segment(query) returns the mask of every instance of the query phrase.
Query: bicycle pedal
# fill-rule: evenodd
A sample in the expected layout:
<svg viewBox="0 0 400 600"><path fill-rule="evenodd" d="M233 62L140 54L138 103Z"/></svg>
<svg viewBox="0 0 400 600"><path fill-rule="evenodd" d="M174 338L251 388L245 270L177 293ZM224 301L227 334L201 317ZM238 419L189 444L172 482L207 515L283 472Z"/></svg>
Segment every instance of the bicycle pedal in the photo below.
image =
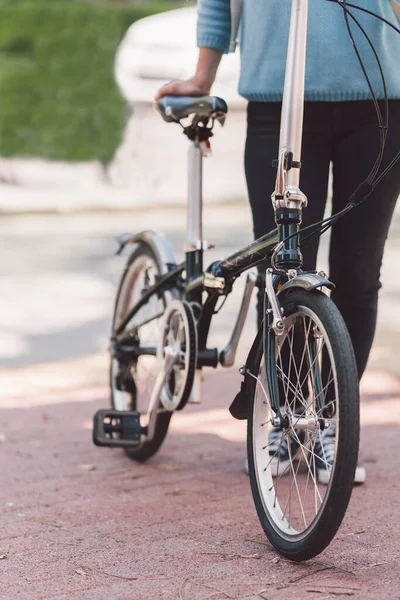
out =
<svg viewBox="0 0 400 600"><path fill-rule="evenodd" d="M96 412L93 419L93 443L98 446L119 447L135 447L141 443L141 435L145 434L146 430L140 424L140 413L133 411L120 411L103 409Z"/></svg>

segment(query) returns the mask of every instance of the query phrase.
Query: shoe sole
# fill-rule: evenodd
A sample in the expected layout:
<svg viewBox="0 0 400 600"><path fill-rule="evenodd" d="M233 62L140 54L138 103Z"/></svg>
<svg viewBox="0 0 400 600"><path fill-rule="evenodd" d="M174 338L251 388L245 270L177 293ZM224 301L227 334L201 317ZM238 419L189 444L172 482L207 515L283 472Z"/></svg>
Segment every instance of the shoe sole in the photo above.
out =
<svg viewBox="0 0 400 600"><path fill-rule="evenodd" d="M366 480L366 472L364 468L360 466L357 466L354 479L354 485L362 485ZM327 469L317 469L317 477L318 483L324 485L328 485L330 480L330 475Z"/></svg>

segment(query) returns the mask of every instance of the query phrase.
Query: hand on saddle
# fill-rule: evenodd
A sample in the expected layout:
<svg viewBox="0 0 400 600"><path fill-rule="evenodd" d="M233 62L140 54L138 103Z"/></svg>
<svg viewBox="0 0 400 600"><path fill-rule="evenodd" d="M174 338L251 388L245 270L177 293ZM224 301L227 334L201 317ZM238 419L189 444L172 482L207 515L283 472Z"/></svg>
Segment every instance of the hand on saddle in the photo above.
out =
<svg viewBox="0 0 400 600"><path fill-rule="evenodd" d="M167 95L195 97L205 96L209 95L211 86L208 86L203 83L195 76L187 80L175 80L165 84L159 89L155 96L155 103L162 97Z"/></svg>

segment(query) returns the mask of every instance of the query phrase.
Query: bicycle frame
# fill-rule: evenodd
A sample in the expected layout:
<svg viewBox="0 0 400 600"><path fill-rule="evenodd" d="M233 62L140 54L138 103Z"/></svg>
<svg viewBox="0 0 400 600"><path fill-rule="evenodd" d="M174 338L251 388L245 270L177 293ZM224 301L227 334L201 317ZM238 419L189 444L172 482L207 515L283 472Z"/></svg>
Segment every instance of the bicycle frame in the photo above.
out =
<svg viewBox="0 0 400 600"><path fill-rule="evenodd" d="M198 324L199 344L198 367L207 366L216 367L221 361L217 349L207 349L207 338L212 318L219 298L229 293L234 280L242 273L268 259L272 260L273 268L267 271L267 286L265 330L266 350L266 361L271 362L274 344L270 333L271 327L277 335L280 318L279 305L275 296L278 284L297 277L302 264L302 257L299 247L299 231L302 218L302 210L308 202L299 187L303 119L308 0L292 0L291 16L282 110L279 150L275 191L271 196L277 228L223 260L215 262L203 271L203 253L210 246L203 239L202 215L203 203L202 183L203 159L208 153L208 145L194 134L189 151L189 175L187 225L187 233L185 247L185 262L176 266L171 264L171 269L143 294L142 299L132 308L115 333L119 343L123 344L128 338L118 338L134 315L153 294L178 285L183 288L185 298L200 309ZM270 398L277 398L276 378L270 377L269 384ZM311 286L320 287L329 283L321 278ZM203 291L207 291L207 299L203 302ZM185 270L187 277L183 280L182 275ZM232 337L239 338L237 332Z"/></svg>
<svg viewBox="0 0 400 600"><path fill-rule="evenodd" d="M301 267L302 261L297 235L301 221L302 209L307 203L307 199L299 188L303 120L308 0L292 0L292 7L282 110L278 166L275 191L272 195L275 217L278 228L221 262L219 266L221 273L235 277L245 270L272 256L273 250L277 243L283 244L276 256L276 263L282 270ZM204 152L204 144L195 139L192 143L189 153L189 178L186 259L187 289L192 297L201 303L200 297L195 291L203 272L203 250L207 248L202 236L202 163ZM285 243L285 238L294 235Z"/></svg>
<svg viewBox="0 0 400 600"><path fill-rule="evenodd" d="M203 252L210 247L203 239L202 214L202 162L209 149L208 142L215 119L222 120L227 110L224 100L213 97L178 100L167 99L159 108L165 120L177 122L195 112L194 120L183 130L190 140L187 227L184 262L177 266L170 243L156 232L145 231L122 241L120 252L127 243L138 244L126 266L117 297L114 321L119 324L111 341L111 368L112 410L99 410L94 417L93 440L99 446L125 447L129 457L138 461L146 460L157 451L165 438L172 413L183 408L187 402L201 402L202 367L232 366L256 281L264 300L263 320L244 365L239 371L244 378L229 410L236 419L248 419L248 467L254 501L261 524L273 546L290 560L305 560L321 552L334 536L346 510L355 478L358 443L358 387L357 370L349 336L337 310L329 298L312 290L332 285L323 273L303 271L299 240L302 211L308 200L299 188L301 160L308 0L292 0L292 6L275 188L271 198L277 227L249 245L203 269ZM242 302L230 341L223 351L206 346L212 319L231 291L236 278L248 269L259 265L259 275L248 273ZM332 457L326 457L322 435L330 425ZM278 480L287 473L292 476L285 490L283 483L282 502L278 496ZM130 321L148 301L152 310L144 311L136 324ZM262 262L270 258L271 266L266 269L264 284ZM315 485L305 509L309 482ZM155 324L156 328L146 334L147 323ZM299 465L307 468L307 475L302 477ZM327 485L326 494L321 494L319 485ZM262 394L256 397L257 385L261 386ZM275 450L271 431L279 444ZM294 457L301 458L297 466L293 466ZM299 491L297 473L303 484ZM129 310L133 297L136 304ZM298 347L298 337L304 347Z"/></svg>

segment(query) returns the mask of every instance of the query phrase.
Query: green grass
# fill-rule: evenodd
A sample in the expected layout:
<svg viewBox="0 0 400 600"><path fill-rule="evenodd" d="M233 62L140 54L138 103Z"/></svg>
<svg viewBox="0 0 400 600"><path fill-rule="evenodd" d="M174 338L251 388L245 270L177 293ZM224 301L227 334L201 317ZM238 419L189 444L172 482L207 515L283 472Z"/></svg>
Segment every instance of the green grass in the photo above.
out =
<svg viewBox="0 0 400 600"><path fill-rule="evenodd" d="M75 161L97 159L106 162L111 158L120 141L128 110L114 82L113 65L116 47L131 23L138 19L171 7L171 2L102 2L75 0L0 0L0 156L38 156L54 159Z"/></svg>

